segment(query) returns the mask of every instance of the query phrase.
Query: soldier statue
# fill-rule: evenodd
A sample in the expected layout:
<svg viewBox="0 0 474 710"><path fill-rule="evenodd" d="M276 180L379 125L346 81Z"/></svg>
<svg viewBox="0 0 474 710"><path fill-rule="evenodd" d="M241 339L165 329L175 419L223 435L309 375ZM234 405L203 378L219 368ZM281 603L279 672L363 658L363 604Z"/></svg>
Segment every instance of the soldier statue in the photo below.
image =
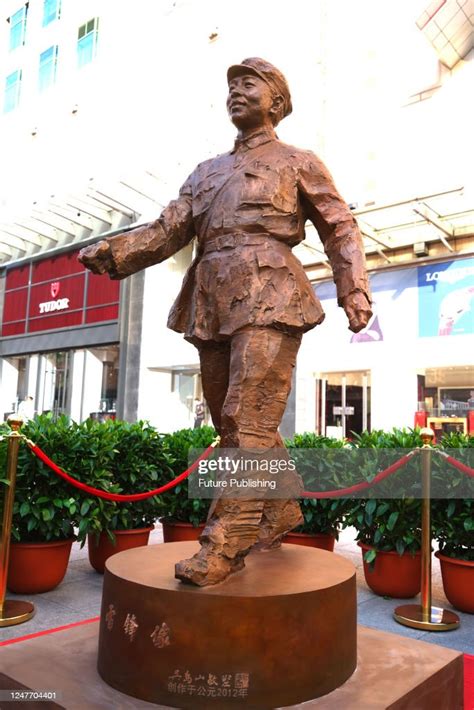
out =
<svg viewBox="0 0 474 710"><path fill-rule="evenodd" d="M203 393L223 447L266 450L284 445L278 431L291 388L292 373L303 333L324 321L323 309L299 261L291 250L305 238L305 222L309 219L317 230L333 271L339 306L344 308L352 332L363 330L372 314L363 245L355 219L335 187L328 170L312 152L281 143L275 132L276 125L293 110L287 79L276 67L260 58L249 58L229 68L227 110L238 132L233 150L199 164L183 185L176 200L171 202L156 221L82 249L79 259L93 272L119 280L170 257L197 237L197 253L169 315L168 327L183 334L199 351ZM303 521L297 499L269 499L266 495L247 500L221 496L214 502L200 540L201 548L192 558L176 563L176 577L185 582L200 585L216 584L243 567L248 551L278 546L283 535Z"/></svg>

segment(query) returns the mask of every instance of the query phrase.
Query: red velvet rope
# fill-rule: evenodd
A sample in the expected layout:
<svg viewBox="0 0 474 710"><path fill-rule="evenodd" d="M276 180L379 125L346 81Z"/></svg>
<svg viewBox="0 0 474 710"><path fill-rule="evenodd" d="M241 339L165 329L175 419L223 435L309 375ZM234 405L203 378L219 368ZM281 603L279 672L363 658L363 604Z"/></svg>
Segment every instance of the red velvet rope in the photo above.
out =
<svg viewBox="0 0 474 710"><path fill-rule="evenodd" d="M437 452L449 463L461 471L469 476L474 478L474 469L461 462L445 453L438 450Z"/></svg>
<svg viewBox="0 0 474 710"><path fill-rule="evenodd" d="M160 494L174 487L187 478L197 467L200 461L206 459L214 448L214 444L210 445L196 460L189 468L174 479L156 489L147 492L127 495L111 493L92 487L73 478L59 467L37 446L31 442L27 442L33 453L56 473L72 485L85 492L107 500L118 502L131 502L143 500ZM345 497L372 487L389 476L408 462L411 457L419 451L419 448L405 455L383 471L379 472L370 483L365 481L343 489L320 492L313 492L305 491L301 494L303 498L318 499ZM452 465L468 475L474 478L474 470L466 465L441 451L437 451Z"/></svg>
<svg viewBox="0 0 474 710"><path fill-rule="evenodd" d="M197 467L200 461L208 457L215 445L211 444L193 463L189 468L174 479L156 489L147 492L127 495L111 493L92 487L73 478L60 468L37 446L31 442L27 442L33 453L56 473L72 485L85 492L103 499L119 502L133 502L143 500L160 494L174 487L187 478Z"/></svg>
<svg viewBox="0 0 474 710"><path fill-rule="evenodd" d="M383 471L378 473L371 482L362 482L347 488L337 490L320 492L310 492L304 491L301 497L315 499L334 498L348 496L352 494L369 488L383 480L407 463L408 461L418 450L415 450L407 454Z"/></svg>

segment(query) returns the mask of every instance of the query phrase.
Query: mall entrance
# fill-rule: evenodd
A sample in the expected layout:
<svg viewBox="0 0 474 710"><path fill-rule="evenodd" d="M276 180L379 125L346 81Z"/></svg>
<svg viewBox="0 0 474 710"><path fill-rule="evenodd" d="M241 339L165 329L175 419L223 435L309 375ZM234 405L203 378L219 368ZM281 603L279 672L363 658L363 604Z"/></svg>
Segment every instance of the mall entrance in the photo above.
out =
<svg viewBox="0 0 474 710"><path fill-rule="evenodd" d="M370 372L366 371L321 373L316 382L316 430L319 434L338 439L351 438L351 432L359 434L365 430L370 430Z"/></svg>

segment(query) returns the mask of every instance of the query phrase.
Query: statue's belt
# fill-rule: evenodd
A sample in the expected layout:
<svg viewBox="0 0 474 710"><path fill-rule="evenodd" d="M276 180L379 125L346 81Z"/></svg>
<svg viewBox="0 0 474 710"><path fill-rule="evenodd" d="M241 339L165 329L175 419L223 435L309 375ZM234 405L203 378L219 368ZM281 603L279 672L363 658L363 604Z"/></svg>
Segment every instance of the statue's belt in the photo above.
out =
<svg viewBox="0 0 474 710"><path fill-rule="evenodd" d="M274 243L277 242L287 248L290 246L285 243L268 234L255 234L235 233L233 234L226 234L216 237L205 239L203 244L200 246L203 254L224 249L234 248L240 246L255 246L270 242Z"/></svg>

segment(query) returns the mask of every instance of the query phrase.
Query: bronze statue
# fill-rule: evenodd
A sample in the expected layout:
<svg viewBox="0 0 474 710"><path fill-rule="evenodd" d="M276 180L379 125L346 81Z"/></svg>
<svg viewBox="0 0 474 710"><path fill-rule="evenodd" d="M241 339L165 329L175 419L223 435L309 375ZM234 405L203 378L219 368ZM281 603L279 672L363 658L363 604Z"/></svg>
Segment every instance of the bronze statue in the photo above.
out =
<svg viewBox="0 0 474 710"><path fill-rule="evenodd" d="M168 325L194 344L199 351L203 390L222 447L264 449L284 446L278 431L291 387L291 377L303 333L321 323L325 315L302 266L290 250L305 238L304 224L310 218L319 233L334 274L339 305L344 308L352 331L359 332L371 318L370 298L363 245L355 219L337 191L326 168L313 153L279 142L274 127L292 111L290 92L284 75L267 61L252 57L228 69L228 113L238 132L233 150L199 164L182 186L178 198L170 203L155 222L81 250L80 261L95 273L109 273L111 279L121 279L170 257L197 236L198 253L187 273L179 295L170 312ZM201 541L201 549L194 557L176 564L176 576L183 581L199 585L216 584L244 566L244 558L252 547L277 547L283 535L303 521L297 500L267 499L237 500L222 496L214 502Z"/></svg>

